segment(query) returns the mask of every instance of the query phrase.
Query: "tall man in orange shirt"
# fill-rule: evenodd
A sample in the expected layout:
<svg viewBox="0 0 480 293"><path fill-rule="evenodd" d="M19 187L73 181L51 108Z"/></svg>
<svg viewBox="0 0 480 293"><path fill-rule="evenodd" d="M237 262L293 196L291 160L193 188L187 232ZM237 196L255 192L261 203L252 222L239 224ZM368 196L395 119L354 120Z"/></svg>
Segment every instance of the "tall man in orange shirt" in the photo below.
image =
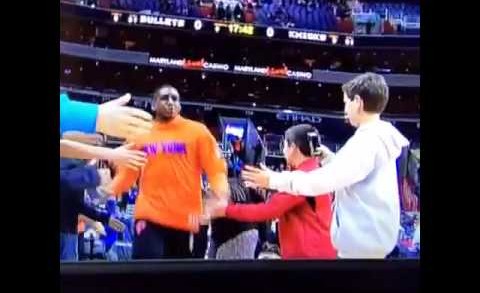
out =
<svg viewBox="0 0 480 293"><path fill-rule="evenodd" d="M132 257L136 259L167 258L186 258L191 257L190 243L190 233L198 231L198 222L192 220L202 213L201 182L201 175L203 170L207 174L209 182L216 196L223 197L228 195L228 187L225 162L223 160L215 139L205 125L185 118L179 115L181 109L179 92L171 85L163 85L155 91L152 103L152 109L155 113L155 120L154 125L150 133L139 137L134 141L135 147L147 153L147 163L141 171L125 168L120 168L111 185L111 192L118 195L130 188L139 177L139 194L135 208L135 234Z"/></svg>

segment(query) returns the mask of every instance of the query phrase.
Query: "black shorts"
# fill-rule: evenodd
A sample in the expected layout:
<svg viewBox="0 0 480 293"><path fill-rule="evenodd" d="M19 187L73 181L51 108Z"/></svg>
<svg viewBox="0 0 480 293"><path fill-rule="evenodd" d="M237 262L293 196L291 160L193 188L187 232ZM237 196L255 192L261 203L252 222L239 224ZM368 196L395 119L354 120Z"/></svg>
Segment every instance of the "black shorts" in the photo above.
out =
<svg viewBox="0 0 480 293"><path fill-rule="evenodd" d="M190 239L190 232L167 227L156 224L146 221L146 227L138 235L136 229L133 244L132 259L166 259L191 258L192 254L189 243Z"/></svg>

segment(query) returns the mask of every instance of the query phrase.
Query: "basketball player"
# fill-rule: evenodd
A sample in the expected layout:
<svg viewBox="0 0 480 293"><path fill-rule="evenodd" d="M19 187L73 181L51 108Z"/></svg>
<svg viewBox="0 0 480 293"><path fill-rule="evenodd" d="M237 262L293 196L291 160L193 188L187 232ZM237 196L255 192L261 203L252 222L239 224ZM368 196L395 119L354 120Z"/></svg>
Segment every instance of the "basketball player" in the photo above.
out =
<svg viewBox="0 0 480 293"><path fill-rule="evenodd" d="M119 195L128 190L139 177L139 194L135 208L135 236L132 257L136 259L167 258L187 258L192 256L191 249L190 233L198 231L198 217L202 213L201 180L202 170L206 173L212 190L216 196L223 197L227 196L228 192L226 165L220 153L215 139L205 125L185 118L180 115L181 106L179 93L175 88L169 85L164 85L155 90L152 103L152 109L155 113L154 125L150 133L140 136L133 142L136 148L147 153L147 162L142 172L121 167L110 188L112 193Z"/></svg>

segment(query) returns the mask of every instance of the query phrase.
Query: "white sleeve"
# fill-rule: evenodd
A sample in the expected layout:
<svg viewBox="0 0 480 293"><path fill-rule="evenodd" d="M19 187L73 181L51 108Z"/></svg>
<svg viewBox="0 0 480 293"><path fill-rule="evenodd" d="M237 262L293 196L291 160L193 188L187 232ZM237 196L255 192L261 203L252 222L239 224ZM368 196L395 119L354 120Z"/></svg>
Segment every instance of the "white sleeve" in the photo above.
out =
<svg viewBox="0 0 480 293"><path fill-rule="evenodd" d="M274 172L270 173L269 188L283 192L291 193L295 195L312 196L321 195L341 189L363 180L374 168L376 152L378 145L377 141L364 136L353 136L336 155L331 162L323 167L310 172L299 171L278 173Z"/></svg>

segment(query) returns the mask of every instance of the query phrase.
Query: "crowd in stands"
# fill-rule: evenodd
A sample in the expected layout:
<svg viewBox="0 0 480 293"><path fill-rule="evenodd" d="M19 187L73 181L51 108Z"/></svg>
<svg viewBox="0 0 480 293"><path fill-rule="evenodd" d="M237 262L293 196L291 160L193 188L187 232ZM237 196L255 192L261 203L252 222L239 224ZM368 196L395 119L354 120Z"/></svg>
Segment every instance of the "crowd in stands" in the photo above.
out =
<svg viewBox="0 0 480 293"><path fill-rule="evenodd" d="M197 17L227 21L284 27L291 27L323 31L336 31L350 33L354 31L365 33L380 33L389 34L405 32L404 22L411 22L419 23L420 16L419 5L400 3L364 3L357 0L349 1L341 0L213 0L85 0L77 0L76 2L89 5L96 5L115 9L128 10L151 14L164 14L191 17ZM364 31L357 30L354 15L363 14L369 21L365 24L368 28ZM417 29L414 33L418 33Z"/></svg>

